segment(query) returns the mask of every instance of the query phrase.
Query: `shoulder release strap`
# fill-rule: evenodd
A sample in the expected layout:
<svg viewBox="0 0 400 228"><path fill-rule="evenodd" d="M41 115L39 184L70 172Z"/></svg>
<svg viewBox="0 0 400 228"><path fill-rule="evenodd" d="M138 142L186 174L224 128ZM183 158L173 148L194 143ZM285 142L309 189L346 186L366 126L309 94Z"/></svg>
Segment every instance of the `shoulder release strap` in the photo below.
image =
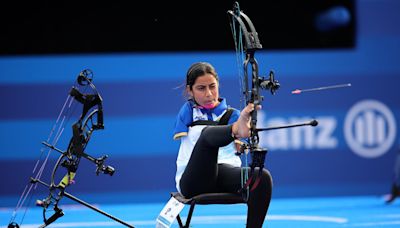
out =
<svg viewBox="0 0 400 228"><path fill-rule="evenodd" d="M232 108L228 108L224 115L220 118L218 125L227 125L231 116L233 112L233 109Z"/></svg>

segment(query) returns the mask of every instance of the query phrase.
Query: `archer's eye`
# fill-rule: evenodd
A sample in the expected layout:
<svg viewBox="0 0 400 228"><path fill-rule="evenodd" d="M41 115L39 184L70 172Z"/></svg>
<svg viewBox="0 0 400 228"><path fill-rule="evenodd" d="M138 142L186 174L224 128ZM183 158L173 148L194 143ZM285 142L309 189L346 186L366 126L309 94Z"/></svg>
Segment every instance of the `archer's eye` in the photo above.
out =
<svg viewBox="0 0 400 228"><path fill-rule="evenodd" d="M200 91L204 91L206 87L204 86L200 86L196 88Z"/></svg>

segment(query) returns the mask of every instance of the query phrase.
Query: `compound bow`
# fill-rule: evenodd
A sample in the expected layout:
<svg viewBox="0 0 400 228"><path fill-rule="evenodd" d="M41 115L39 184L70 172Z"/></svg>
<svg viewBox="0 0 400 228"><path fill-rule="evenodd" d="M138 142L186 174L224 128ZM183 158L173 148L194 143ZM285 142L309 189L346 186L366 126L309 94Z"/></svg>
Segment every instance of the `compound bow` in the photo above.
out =
<svg viewBox="0 0 400 228"><path fill-rule="evenodd" d="M33 171L33 176L23 192L21 197L14 211L8 227L19 227L19 224L15 221L18 210L23 206L31 191L35 190L38 183L48 188L49 193L47 197L42 200L37 200L35 205L43 207L43 220L44 224L39 227L45 227L57 220L60 217L64 215L63 210L59 207L59 203L64 196L88 207L120 223L129 227L134 227L104 212L89 204L77 198L65 191L68 186L73 183L80 161L82 157L92 162L96 165L96 174L104 173L111 176L115 173L114 167L103 165L108 156L104 155L99 158L95 158L86 153L85 150L89 142L94 131L104 129L103 118L102 98L93 83L93 72L87 69L81 72L78 76L75 84L71 89L55 124L52 129L47 142L43 142L42 157L46 147L49 151L41 165L39 160L36 164ZM59 150L56 145L65 127L65 123L71 118L74 100L78 102L84 107L78 119L72 126L72 136L70 140L66 151ZM50 183L47 183L41 179L45 166L49 159L50 153L54 150L61 154L55 164L50 177ZM67 171L60 181L56 181L58 171L60 166L66 168ZM22 224L24 215L19 223ZM90 89L90 93L86 92ZM56 130L56 134L53 135Z"/></svg>
<svg viewBox="0 0 400 228"><path fill-rule="evenodd" d="M280 83L275 79L274 72L270 71L268 78L259 75L259 68L258 63L255 57L255 52L262 49L262 45L259 40L258 35L252 22L249 17L240 10L239 3L235 2L232 10L228 11L236 51L238 64L243 62L243 68L239 67L239 76L243 98L242 101L246 104L252 103L256 106L261 104L263 100L261 93L262 90L269 90L273 96L280 87ZM242 146L239 155L250 153L251 157L250 172L250 176L247 170L244 178L245 182L239 192L241 191L247 201L248 197L248 189L250 185L253 191L257 186L260 180L259 178L263 169L266 157L267 149L259 147L259 132L261 131L309 125L314 126L318 125L316 119L308 123L266 128L257 128L257 108L251 113L250 136ZM259 170L258 174L253 175L255 170L258 166Z"/></svg>

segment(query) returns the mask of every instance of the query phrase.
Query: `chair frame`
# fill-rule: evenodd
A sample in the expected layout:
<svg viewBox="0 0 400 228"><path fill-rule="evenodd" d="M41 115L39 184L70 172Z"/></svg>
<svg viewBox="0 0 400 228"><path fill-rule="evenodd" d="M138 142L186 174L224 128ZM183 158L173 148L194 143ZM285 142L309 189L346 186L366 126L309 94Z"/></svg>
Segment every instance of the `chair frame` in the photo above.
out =
<svg viewBox="0 0 400 228"><path fill-rule="evenodd" d="M177 216L177 220L180 228L189 228L190 224L194 211L196 204L202 205L215 204L235 204L246 203L242 196L234 193L208 193L197 195L191 198L185 198L181 193L177 192L171 192L171 196L183 204L190 205L188 215L184 225L179 213Z"/></svg>

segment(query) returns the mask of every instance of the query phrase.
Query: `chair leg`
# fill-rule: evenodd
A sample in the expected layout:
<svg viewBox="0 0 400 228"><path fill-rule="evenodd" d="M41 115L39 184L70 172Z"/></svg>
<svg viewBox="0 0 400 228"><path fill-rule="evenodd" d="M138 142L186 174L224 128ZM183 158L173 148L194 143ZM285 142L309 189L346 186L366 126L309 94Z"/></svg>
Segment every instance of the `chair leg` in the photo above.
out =
<svg viewBox="0 0 400 228"><path fill-rule="evenodd" d="M184 227L181 219L179 214L178 213L177 220L180 228L183 228Z"/></svg>
<svg viewBox="0 0 400 228"><path fill-rule="evenodd" d="M187 220L186 218L185 228L189 228L189 227L193 213L195 206L195 201L192 201L191 204L188 215Z"/></svg>
<svg viewBox="0 0 400 228"><path fill-rule="evenodd" d="M194 200L192 203L191 201L191 204L188 214L187 218L185 222L185 225L183 225L180 215L178 213L177 220L180 228L189 228L192 216L194 211L195 204Z"/></svg>

